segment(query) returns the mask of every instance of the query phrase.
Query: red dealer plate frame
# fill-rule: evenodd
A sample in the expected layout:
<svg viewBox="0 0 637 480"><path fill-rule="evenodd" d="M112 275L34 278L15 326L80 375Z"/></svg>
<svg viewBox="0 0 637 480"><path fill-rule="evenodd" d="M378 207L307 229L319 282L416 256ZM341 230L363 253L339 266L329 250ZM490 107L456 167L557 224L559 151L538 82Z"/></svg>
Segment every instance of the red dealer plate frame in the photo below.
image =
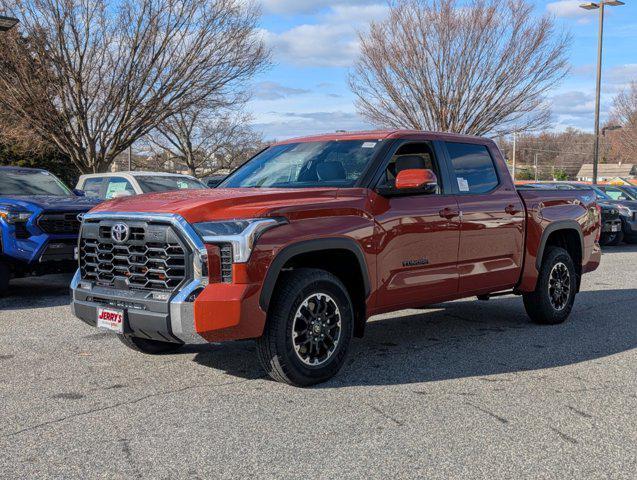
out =
<svg viewBox="0 0 637 480"><path fill-rule="evenodd" d="M97 327L101 329L111 331L120 334L124 334L124 311L119 309L109 308L100 308L97 309Z"/></svg>

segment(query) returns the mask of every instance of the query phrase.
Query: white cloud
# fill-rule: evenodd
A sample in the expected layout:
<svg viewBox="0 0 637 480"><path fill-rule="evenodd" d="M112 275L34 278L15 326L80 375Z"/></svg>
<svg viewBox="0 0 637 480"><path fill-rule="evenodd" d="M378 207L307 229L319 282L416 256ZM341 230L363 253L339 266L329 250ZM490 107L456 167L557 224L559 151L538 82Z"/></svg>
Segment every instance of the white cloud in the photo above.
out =
<svg viewBox="0 0 637 480"><path fill-rule="evenodd" d="M345 4L353 6L366 5L379 3L379 0L350 0L346 1L322 0L261 0L265 13L286 14L309 14L318 12L326 8Z"/></svg>
<svg viewBox="0 0 637 480"><path fill-rule="evenodd" d="M577 19L580 24L590 23L592 17L597 13L596 12L583 9L579 6L584 0L560 0L556 2L548 3L546 7L548 11L558 17L573 19Z"/></svg>
<svg viewBox="0 0 637 480"><path fill-rule="evenodd" d="M302 24L281 33L264 32L264 38L271 47L276 59L297 65L306 66L331 67L346 67L351 65L359 50L357 31L364 29L371 20L378 20L383 18L387 11L387 6L382 4L364 6L348 5L334 5L329 12L318 16L318 22L314 24Z"/></svg>
<svg viewBox="0 0 637 480"><path fill-rule="evenodd" d="M262 121L255 124L254 128L259 131L263 132L265 138L270 139L281 140L293 137L304 136L329 132L333 132L337 130L355 131L368 129L372 127L362 119L354 112L339 111L329 111L298 113L278 113L272 112L261 119Z"/></svg>
<svg viewBox="0 0 637 480"><path fill-rule="evenodd" d="M262 100L277 100L296 95L300 95L310 93L310 90L304 89L287 87L279 83L270 81L264 81L256 84L253 90L255 98Z"/></svg>

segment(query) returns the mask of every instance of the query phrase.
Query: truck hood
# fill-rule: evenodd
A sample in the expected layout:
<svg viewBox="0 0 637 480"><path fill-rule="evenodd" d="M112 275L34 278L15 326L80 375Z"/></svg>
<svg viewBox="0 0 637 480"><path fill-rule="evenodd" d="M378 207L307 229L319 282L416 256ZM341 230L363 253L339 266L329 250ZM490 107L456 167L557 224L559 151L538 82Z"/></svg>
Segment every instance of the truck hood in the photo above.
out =
<svg viewBox="0 0 637 480"><path fill-rule="evenodd" d="M625 200L600 200L600 202L607 203L605 204L616 206L624 206L631 209L633 211L637 211L637 201Z"/></svg>
<svg viewBox="0 0 637 480"><path fill-rule="evenodd" d="M226 188L205 190L185 190L118 198L101 204L90 212L133 212L179 214L191 223L210 220L220 220L238 218L253 218L266 216L317 203L324 204L336 201L338 189L330 188L277 189L253 188Z"/></svg>
<svg viewBox="0 0 637 480"><path fill-rule="evenodd" d="M66 197L58 196L38 195L36 196L0 196L0 203L14 205L23 207L29 210L58 211L80 212L87 211L96 205L100 201L88 197L70 196Z"/></svg>

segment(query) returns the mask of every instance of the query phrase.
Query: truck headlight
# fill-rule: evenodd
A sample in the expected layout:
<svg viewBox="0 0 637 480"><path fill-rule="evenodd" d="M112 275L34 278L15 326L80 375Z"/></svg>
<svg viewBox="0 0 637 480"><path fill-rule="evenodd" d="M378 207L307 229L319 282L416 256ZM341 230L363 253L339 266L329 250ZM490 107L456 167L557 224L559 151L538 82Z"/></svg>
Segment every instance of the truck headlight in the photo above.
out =
<svg viewBox="0 0 637 480"><path fill-rule="evenodd" d="M236 263L247 263L255 243L259 236L267 230L288 222L284 219L280 218L257 218L255 219L243 219L195 223L193 227L206 243L228 243L232 245L233 255L233 261Z"/></svg>
<svg viewBox="0 0 637 480"><path fill-rule="evenodd" d="M617 208L621 216L630 217L632 216L632 212L630 208L626 207L627 206L618 205Z"/></svg>
<svg viewBox="0 0 637 480"><path fill-rule="evenodd" d="M34 213L27 210L20 210L12 206L0 205L0 217L9 224L13 224L23 222L27 222L31 217Z"/></svg>

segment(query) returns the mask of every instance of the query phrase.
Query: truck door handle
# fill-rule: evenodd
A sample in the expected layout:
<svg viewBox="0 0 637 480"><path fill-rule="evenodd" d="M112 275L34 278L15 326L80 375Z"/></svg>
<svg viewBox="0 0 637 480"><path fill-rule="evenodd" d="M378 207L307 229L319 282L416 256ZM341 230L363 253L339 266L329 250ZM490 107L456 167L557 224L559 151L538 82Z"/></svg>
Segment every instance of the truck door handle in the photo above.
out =
<svg viewBox="0 0 637 480"><path fill-rule="evenodd" d="M460 215L460 211L452 209L447 207L443 208L445 209L440 210L439 214L441 218L451 219Z"/></svg>
<svg viewBox="0 0 637 480"><path fill-rule="evenodd" d="M514 205L512 203L505 208L505 213L512 215L515 215L521 211Z"/></svg>

